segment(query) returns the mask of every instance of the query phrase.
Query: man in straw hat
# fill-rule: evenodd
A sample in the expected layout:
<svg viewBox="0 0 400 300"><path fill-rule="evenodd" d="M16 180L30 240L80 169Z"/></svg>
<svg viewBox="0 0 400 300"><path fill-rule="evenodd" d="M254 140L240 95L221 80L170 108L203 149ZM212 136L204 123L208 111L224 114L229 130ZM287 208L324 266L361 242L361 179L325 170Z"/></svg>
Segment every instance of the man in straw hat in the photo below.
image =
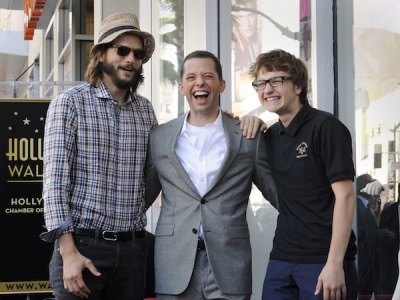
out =
<svg viewBox="0 0 400 300"><path fill-rule="evenodd" d="M141 31L137 17L131 13L124 12L110 15L101 24L98 43L93 46L86 74L87 82L61 93L50 102L46 122L44 144L43 194L46 226L49 231L41 235L44 241L54 242L54 252L49 266L50 278L56 299L143 299L145 283L146 245L146 211L144 203L143 169L146 156L149 131L158 124L151 104L147 99L136 93L138 85L143 81L142 65L149 60L154 50L155 42L151 34Z"/></svg>

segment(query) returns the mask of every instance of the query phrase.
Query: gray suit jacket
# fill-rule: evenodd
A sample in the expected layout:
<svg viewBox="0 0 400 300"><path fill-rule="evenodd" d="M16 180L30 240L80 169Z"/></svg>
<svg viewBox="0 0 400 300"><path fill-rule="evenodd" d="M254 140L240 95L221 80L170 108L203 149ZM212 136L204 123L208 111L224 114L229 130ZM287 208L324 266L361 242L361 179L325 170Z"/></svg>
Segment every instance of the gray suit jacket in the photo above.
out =
<svg viewBox="0 0 400 300"><path fill-rule="evenodd" d="M277 198L275 185L270 173L264 137L260 132L254 140L245 139L239 127L239 121L222 114L224 130L227 143L227 152L220 169L204 196L200 196L175 152L175 145L182 128L185 115L155 128L151 132L146 167L146 206L150 207L162 188L162 206L155 234L155 260L156 292L163 294L180 294L186 289L191 278L196 256L199 227L202 223L208 257L216 282L223 293L232 294L251 294L252 290L251 249L249 232L246 216L246 211L253 182L270 202L277 208Z"/></svg>

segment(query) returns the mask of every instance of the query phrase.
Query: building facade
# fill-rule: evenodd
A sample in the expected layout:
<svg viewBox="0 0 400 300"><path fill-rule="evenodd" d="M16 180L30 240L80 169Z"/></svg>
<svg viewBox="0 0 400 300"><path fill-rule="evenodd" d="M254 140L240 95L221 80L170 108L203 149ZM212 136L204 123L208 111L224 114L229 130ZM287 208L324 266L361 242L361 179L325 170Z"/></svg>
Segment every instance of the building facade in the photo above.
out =
<svg viewBox="0 0 400 300"><path fill-rule="evenodd" d="M144 65L145 81L139 92L151 100L161 124L185 112L188 108L178 89L178 68L186 54L199 49L209 50L220 58L228 89L221 95L220 106L238 116L257 115L269 124L277 121L276 115L266 112L260 104L247 72L249 65L258 54L280 47L303 59L308 66L310 87L309 100L313 107L334 113L349 129L353 137L354 159L357 176L367 174L380 181L385 189L375 202L376 228L374 243L369 247L374 264L358 268L372 271L372 288L360 294L360 299L371 299L373 293L377 299L391 299L398 278L399 222L398 212L386 223L384 209L393 204L397 207L399 196L400 108L400 1L396 0L323 0L123 0L118 1L98 0L46 0L37 10L41 12L40 16L29 15L20 7L6 7L5 1L0 1L0 21L3 31L20 31L28 40L19 39L21 50L17 64L13 63L15 54L0 47L0 98L51 98L61 89L83 80L90 50L97 36L101 21L110 14L121 11L130 11L138 14L141 28L152 33L156 40L156 49L149 63ZM260 299L262 284L272 243L277 213L255 189L252 194L248 212L249 225L253 225L251 237L253 246L253 299ZM148 229L154 232L161 203L157 201L148 213L149 221ZM355 217L354 227L355 233L360 229ZM18 23L26 28L20 30L16 27Z"/></svg>

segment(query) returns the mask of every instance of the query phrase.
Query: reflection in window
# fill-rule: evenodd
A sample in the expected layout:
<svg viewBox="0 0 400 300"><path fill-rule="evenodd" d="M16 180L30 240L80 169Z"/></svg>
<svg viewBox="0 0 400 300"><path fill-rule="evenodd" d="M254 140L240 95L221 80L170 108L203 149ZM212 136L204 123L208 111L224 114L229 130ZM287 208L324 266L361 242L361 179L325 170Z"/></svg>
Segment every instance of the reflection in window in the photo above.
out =
<svg viewBox="0 0 400 300"><path fill-rule="evenodd" d="M360 292L360 299L370 299L373 293L376 299L392 299L399 273L398 262L399 238L399 218L398 214L399 170L400 112L399 108L400 98L400 4L396 1L354 0L354 27L353 36L355 69L356 163L358 177L364 176L379 182L379 191L369 191L364 197L372 200L380 206L375 211L377 224L367 228L363 222L360 210L357 219L359 258ZM359 257L369 255L369 260L365 261ZM360 205L360 197L358 197L356 205Z"/></svg>
<svg viewBox="0 0 400 300"><path fill-rule="evenodd" d="M278 119L276 114L266 111L259 102L257 94L250 83L254 80L248 73L249 68L259 54L278 48L285 50L298 57L302 57L310 70L311 56L310 46L311 38L311 5L309 0L282 0L278 5L276 1L270 0L232 0L232 63L234 71L232 89L232 110L234 114L239 116L248 115L254 115L258 116L268 123L274 123ZM256 215L257 210L265 206L265 201L261 195L253 192L251 199L252 208ZM309 84L309 98L312 89Z"/></svg>
<svg viewBox="0 0 400 300"><path fill-rule="evenodd" d="M310 47L311 35L311 17L310 0L301 0L297 1L295 6L293 0L287 0L281 1L278 6L275 0L232 0L232 22L233 26L232 35L232 62L234 69L232 90L233 98L232 109L235 115L242 116L248 114L259 116L268 122L275 122L277 118L275 114L267 112L260 104L256 94L251 85L253 79L249 76L248 71L249 66L254 62L258 54L274 49L280 48L292 53L298 57L302 57L310 69L310 61L311 51Z"/></svg>
<svg viewBox="0 0 400 300"><path fill-rule="evenodd" d="M159 103L158 117L159 123L163 123L176 117L184 112L184 99L178 91L178 82L179 80L178 71L184 56L183 48L184 42L184 20L183 16L184 8L184 0L161 0L159 3L159 45L161 45L159 54L160 56L160 72Z"/></svg>

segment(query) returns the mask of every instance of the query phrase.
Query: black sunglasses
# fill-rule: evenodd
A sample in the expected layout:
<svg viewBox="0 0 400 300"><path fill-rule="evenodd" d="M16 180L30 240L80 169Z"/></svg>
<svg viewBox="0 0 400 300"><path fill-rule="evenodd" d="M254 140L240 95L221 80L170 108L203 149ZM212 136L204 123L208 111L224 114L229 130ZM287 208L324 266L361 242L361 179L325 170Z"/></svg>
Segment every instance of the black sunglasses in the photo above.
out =
<svg viewBox="0 0 400 300"><path fill-rule="evenodd" d="M116 49L116 53L120 56L128 56L132 51L133 53L135 58L141 60L143 60L144 59L146 55L146 51L145 50L141 48L135 49L130 48L130 47L119 45L112 45L111 47Z"/></svg>

